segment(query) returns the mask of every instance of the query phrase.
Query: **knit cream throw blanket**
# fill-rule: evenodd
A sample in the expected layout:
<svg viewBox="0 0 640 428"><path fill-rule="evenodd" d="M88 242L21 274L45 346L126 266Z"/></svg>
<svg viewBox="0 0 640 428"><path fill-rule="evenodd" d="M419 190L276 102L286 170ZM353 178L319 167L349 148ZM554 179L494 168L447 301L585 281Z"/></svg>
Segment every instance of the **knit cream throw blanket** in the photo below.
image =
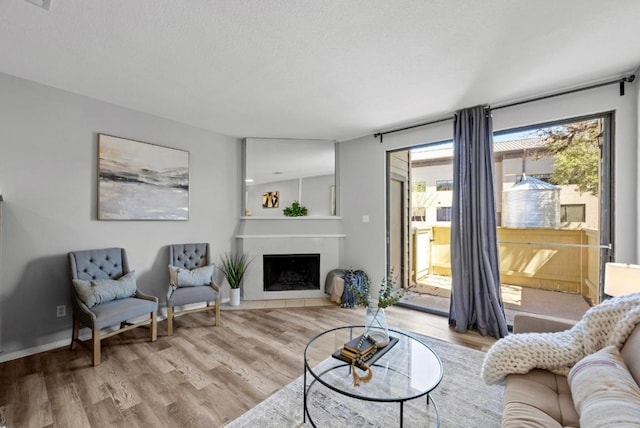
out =
<svg viewBox="0 0 640 428"><path fill-rule="evenodd" d="M619 350L640 321L640 292L607 300L589 309L578 323L569 330L555 333L532 333L512 334L496 342L490 349L484 359L482 370L482 376L486 384L494 384L502 382L507 374L524 374L535 368L548 369L556 373L566 375L571 367L585 356L593 353L609 345L615 345Z"/></svg>

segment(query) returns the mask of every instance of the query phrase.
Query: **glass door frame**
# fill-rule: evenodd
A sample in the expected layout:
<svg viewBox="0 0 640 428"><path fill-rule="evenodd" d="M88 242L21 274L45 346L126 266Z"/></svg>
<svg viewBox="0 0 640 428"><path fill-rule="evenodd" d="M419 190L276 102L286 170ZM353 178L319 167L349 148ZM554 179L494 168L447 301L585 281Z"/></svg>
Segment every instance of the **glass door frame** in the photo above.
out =
<svg viewBox="0 0 640 428"><path fill-rule="evenodd" d="M553 127L588 120L603 119L603 133L601 139L600 161L599 206L599 272L598 297L601 301L604 296L603 288L604 270L605 263L614 260L615 250L614 240L615 236L615 157L615 140L614 136L615 122L615 111L607 111L588 115L571 117L566 119L556 120L519 127L495 131L493 135L502 135L528 131L536 129ZM414 148L426 146L439 143L435 142L417 144L414 146L387 151L387 188L386 207L388 215L390 207L389 187L390 175L389 160L391 153L404 150L409 151ZM387 221L386 237L387 235L386 258L389 267L390 258L389 237L390 229ZM404 264L410 266L409 273L413 269L412 260L406 260ZM408 211L407 224L411 224L411 206Z"/></svg>

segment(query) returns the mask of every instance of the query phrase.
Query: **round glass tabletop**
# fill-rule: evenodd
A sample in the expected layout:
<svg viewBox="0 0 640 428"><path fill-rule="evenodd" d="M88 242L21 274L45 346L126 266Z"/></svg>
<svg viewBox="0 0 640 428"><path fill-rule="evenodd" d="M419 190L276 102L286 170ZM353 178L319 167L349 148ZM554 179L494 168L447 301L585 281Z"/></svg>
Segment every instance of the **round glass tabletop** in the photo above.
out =
<svg viewBox="0 0 640 428"><path fill-rule="evenodd" d="M437 387L443 377L443 367L439 358L431 348L421 341L401 331L389 329L389 334L392 339L388 349L383 348L377 352L386 351L371 364L372 378L367 382L362 382L355 387L350 363L331 357L333 353L341 349L343 344L365 332L363 326L345 326L326 331L311 339L304 352L305 368L314 379L330 389L345 395L363 400L385 402L402 402L426 395ZM360 376L365 376L366 372L356 368L356 373Z"/></svg>

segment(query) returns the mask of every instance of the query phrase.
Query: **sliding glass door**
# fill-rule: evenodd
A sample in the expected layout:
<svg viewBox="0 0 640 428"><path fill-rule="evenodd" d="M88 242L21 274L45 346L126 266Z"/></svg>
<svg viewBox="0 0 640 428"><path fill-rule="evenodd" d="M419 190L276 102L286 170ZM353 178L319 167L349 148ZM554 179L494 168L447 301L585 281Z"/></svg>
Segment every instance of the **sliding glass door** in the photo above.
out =
<svg viewBox="0 0 640 428"><path fill-rule="evenodd" d="M613 219L613 112L498 132L494 134L495 178L500 266L503 300L508 311L522 311L578 318L592 305L600 301L603 265L612 255ZM405 302L430 311L447 313L451 274L449 240L450 234L453 149L451 140L419 146L403 151L410 161L410 200L406 223L411 225L408 239L410 250L402 252L411 290ZM402 156L395 152L389 154L390 158Z"/></svg>

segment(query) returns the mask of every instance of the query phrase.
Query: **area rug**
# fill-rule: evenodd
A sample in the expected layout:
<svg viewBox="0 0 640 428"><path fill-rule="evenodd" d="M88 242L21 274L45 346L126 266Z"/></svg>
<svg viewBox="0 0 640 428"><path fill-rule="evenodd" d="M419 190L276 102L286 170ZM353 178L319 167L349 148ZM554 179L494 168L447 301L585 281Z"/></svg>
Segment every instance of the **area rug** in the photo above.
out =
<svg viewBox="0 0 640 428"><path fill-rule="evenodd" d="M480 369L485 353L420 335L411 333L415 337L423 341L437 353L443 363L444 373L441 383L431 394L433 401L428 407L424 397L409 401L404 406L404 427L414 427L437 426L433 402L437 404L441 427L500 427L504 386L485 386L480 376ZM312 389L308 405L316 427L388 427L399 426L399 403L372 403L343 396L316 383ZM288 427L312 427L309 421L303 424L303 377L301 376L226 426L229 428L240 428L267 427L279 428Z"/></svg>

